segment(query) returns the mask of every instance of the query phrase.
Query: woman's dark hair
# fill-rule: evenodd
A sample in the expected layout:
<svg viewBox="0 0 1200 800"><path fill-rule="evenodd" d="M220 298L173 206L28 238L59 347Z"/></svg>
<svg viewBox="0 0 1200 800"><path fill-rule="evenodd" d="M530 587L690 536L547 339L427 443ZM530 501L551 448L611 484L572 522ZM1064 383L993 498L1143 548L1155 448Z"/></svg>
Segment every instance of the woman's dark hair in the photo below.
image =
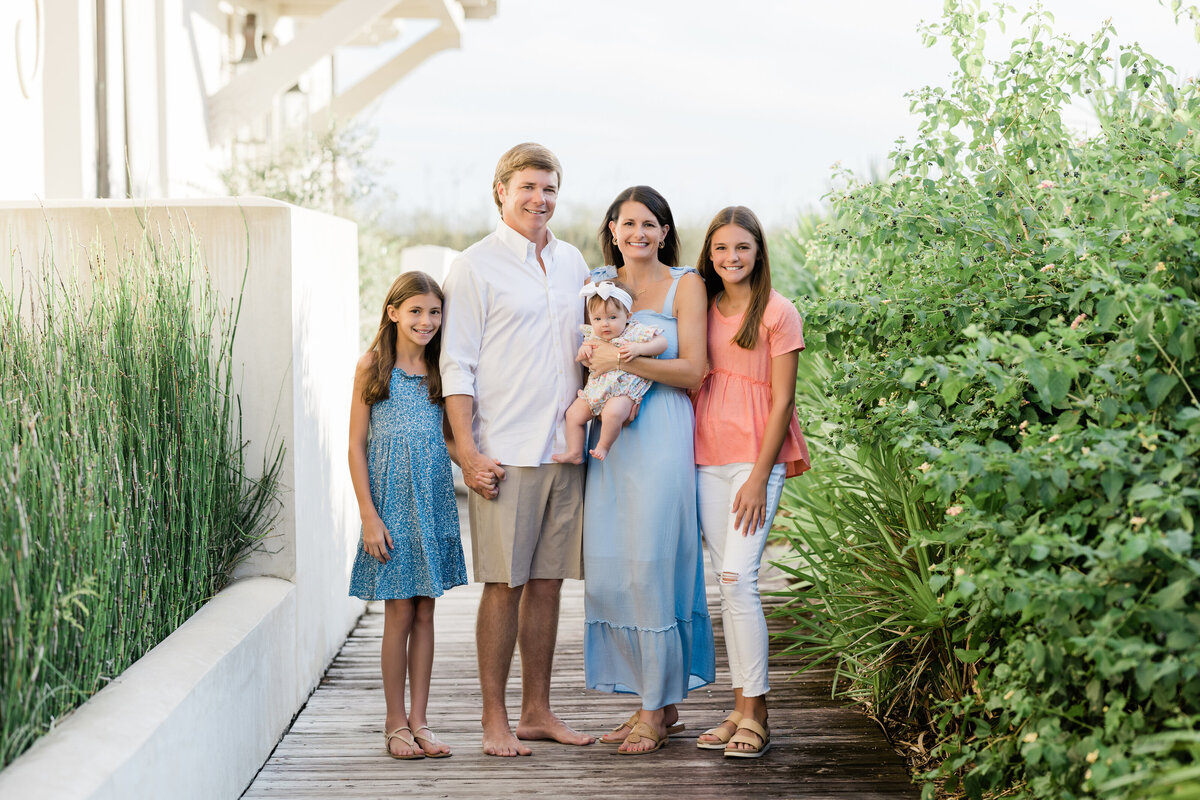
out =
<svg viewBox="0 0 1200 800"><path fill-rule="evenodd" d="M663 245L658 254L659 261L670 267L678 266L679 250L679 240L669 205L663 196L649 186L640 185L628 188L620 193L609 207L598 232L598 239L605 263L620 267L624 265L624 259L614 242L614 236L609 227L610 222L617 223L622 205L627 202L635 202L644 205L667 231Z"/></svg>
<svg viewBox="0 0 1200 800"><path fill-rule="evenodd" d="M754 239L757 252L754 266L749 277L751 296L750 304L743 317L742 323L733 341L742 348L751 350L755 347L765 311L772 290L768 253L762 226L756 215L749 208L742 206L729 206L718 212L708 227L696 266L704 280L710 305L723 289L723 284L715 269L711 254L712 240L717 230L727 224L742 228Z"/></svg>
<svg viewBox="0 0 1200 800"><path fill-rule="evenodd" d="M444 305L444 295L438 283L426 273L418 271L402 273L391 285L384 303L379 329L368 350L375 358L362 395L363 402L369 406L389 398L391 373L396 361L397 349L397 323L392 322L388 314L389 306L398 309L408 298L432 293ZM444 404L439 363L442 330L440 328L425 346L423 355L426 368L425 379L431 402L438 405Z"/></svg>

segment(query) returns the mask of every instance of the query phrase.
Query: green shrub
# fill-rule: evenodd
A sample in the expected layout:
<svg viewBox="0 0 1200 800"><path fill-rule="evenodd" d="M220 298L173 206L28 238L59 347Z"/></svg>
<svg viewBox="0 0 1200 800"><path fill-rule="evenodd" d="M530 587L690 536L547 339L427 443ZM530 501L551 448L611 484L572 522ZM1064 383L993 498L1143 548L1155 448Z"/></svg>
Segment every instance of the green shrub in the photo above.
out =
<svg viewBox="0 0 1200 800"><path fill-rule="evenodd" d="M794 243L801 267L818 271L823 293L802 304L811 356L829 363L828 382L800 393L800 406L834 423L817 438L854 465L798 489L814 496L790 503L801 520L826 513L825 534L795 535L801 559L791 567L812 582L794 607L796 647L821 656L840 651L843 672L881 711L910 710L909 722L931 725L938 739L926 794L939 784L949 793L1055 798L1140 796L1196 779L1195 727L1200 715L1200 563L1194 528L1200 509L1200 380L1196 361L1200 284L1200 91L1135 45L1113 48L1111 26L1084 42L1053 35L1049 13L1027 14L1008 52L989 59L986 32L1012 12L951 2L942 21L923 29L928 42L947 41L960 66L948 89L926 88L911 96L920 138L897 146L889 179L868 185L844 174L823 229ZM914 580L911 604L936 599L923 616L914 604L889 622L878 599L878 573ZM1062 121L1070 102L1092 102L1099 119L1099 132L1083 138ZM902 496L908 516L863 515L871 506L898 507L876 499L883 484L906 488ZM860 581L849 566L862 546L876 554ZM939 645L905 654L915 632ZM874 610L849 618L857 594Z"/></svg>
<svg viewBox="0 0 1200 800"><path fill-rule="evenodd" d="M281 447L256 480L246 475L237 395L233 392L231 351L238 307L217 304L197 263L197 252L179 252L145 244L142 252L122 254L117 264L92 261L88 290L65 279L49 263L22 278L14 263L15 289L0 302L0 399L0 477L0 759L0 765L9 763L60 717L92 695L182 623L225 584L236 561L273 520Z"/></svg>

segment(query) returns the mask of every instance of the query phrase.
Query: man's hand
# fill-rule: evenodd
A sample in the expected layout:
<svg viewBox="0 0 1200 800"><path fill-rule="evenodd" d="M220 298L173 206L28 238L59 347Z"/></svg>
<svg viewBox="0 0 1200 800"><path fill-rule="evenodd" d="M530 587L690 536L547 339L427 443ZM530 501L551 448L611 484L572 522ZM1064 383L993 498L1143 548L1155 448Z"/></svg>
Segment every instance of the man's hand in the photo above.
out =
<svg viewBox="0 0 1200 800"><path fill-rule="evenodd" d="M497 498L499 491L499 482L504 479L505 473L499 461L476 451L461 454L462 462L461 466L464 480L468 488L475 492L485 499L491 500Z"/></svg>

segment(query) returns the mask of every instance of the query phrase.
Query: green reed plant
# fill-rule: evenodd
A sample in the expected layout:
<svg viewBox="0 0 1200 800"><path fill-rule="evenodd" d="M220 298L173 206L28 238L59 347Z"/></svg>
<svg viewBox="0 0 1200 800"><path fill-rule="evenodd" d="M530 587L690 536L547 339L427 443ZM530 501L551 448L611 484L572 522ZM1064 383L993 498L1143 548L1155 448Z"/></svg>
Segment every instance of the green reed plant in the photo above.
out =
<svg viewBox="0 0 1200 800"><path fill-rule="evenodd" d="M274 517L282 447L274 449L257 477L247 473L232 359L238 305L222 303L208 285L195 245L146 241L137 251L123 253L112 263L96 255L79 283L49 262L23 275L13 263L13 290L0 297L0 443L0 644L0 764L8 764L56 721L103 686L182 623L226 583L239 557L264 534Z"/></svg>

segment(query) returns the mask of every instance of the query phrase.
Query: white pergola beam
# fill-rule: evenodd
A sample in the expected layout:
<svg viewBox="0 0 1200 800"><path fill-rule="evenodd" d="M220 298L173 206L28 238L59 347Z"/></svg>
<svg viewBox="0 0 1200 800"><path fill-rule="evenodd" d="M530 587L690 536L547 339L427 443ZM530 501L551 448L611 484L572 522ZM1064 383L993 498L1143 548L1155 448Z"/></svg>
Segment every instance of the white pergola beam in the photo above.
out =
<svg viewBox="0 0 1200 800"><path fill-rule="evenodd" d="M384 18L391 19L440 19L443 13L441 0L400 0L393 9L385 13ZM282 0L273 7L275 15L299 18L315 18L326 12L335 0ZM496 0L457 0L456 5L460 5L467 19L484 19L496 15Z"/></svg>
<svg viewBox="0 0 1200 800"><path fill-rule="evenodd" d="M441 24L399 53L388 62L333 99L330 105L313 113L311 119L314 128L321 129L328 124L330 115L337 119L348 119L358 114L391 87L428 58L443 50L460 48L462 39L463 10L456 0L437 0L442 9L440 14Z"/></svg>
<svg viewBox="0 0 1200 800"><path fill-rule="evenodd" d="M381 16L391 19L437 19L442 17L442 0L399 0ZM336 1L326 0L284 0L272 8L275 15L279 17L308 18L319 17L326 13Z"/></svg>
<svg viewBox="0 0 1200 800"><path fill-rule="evenodd" d="M249 122L266 112L275 96L296 82L302 74L341 45L346 43L399 4L397 0L341 0L312 23L306 26L290 41L233 78L229 83L209 98L209 126L211 140L220 141L232 138L238 126ZM447 0L440 0L439 5L444 5Z"/></svg>

